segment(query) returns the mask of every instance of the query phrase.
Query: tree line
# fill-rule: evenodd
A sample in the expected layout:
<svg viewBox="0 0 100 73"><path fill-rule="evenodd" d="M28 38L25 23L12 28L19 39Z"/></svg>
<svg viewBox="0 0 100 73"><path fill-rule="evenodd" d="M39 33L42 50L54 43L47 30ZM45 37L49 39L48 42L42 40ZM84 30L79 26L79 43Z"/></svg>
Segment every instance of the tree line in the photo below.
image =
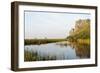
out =
<svg viewBox="0 0 100 73"><path fill-rule="evenodd" d="M67 38L67 40L72 41L72 42L75 41L75 42L88 43L89 45L90 41L90 19L80 19L75 22L75 27L70 30L69 35Z"/></svg>

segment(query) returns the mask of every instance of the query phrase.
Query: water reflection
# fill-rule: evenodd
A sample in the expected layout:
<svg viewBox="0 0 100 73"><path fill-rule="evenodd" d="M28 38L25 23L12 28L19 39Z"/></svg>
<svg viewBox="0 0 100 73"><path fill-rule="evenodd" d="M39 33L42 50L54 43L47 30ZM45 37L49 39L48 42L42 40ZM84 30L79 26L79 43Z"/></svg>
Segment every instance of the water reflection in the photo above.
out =
<svg viewBox="0 0 100 73"><path fill-rule="evenodd" d="M79 59L83 59L90 58L90 46L86 44L71 43L65 42L59 42L57 43L44 44L40 45L29 45L25 46L24 57L24 61L38 61L53 60L64 60Z"/></svg>
<svg viewBox="0 0 100 73"><path fill-rule="evenodd" d="M80 44L73 42L75 43L60 43L56 45L60 45L61 47L68 46L68 45L72 47L72 49L75 49L76 55L80 57L78 58L90 58L90 45L86 44Z"/></svg>

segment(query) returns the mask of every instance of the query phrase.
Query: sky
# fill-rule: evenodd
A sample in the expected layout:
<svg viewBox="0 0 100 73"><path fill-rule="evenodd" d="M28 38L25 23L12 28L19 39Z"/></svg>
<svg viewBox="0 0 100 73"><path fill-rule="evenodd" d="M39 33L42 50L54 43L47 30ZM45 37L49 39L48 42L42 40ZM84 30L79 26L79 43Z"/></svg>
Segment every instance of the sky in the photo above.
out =
<svg viewBox="0 0 100 73"><path fill-rule="evenodd" d="M69 31L73 28L74 28L75 24L76 21L80 19L90 19L91 15L89 14L78 13L74 13L66 12L67 13L59 12L47 12L31 11L24 11L24 23L25 29L24 27L25 33L24 33L25 35L25 39L36 39L34 38L41 39L47 38L50 39L65 38L69 35Z"/></svg>

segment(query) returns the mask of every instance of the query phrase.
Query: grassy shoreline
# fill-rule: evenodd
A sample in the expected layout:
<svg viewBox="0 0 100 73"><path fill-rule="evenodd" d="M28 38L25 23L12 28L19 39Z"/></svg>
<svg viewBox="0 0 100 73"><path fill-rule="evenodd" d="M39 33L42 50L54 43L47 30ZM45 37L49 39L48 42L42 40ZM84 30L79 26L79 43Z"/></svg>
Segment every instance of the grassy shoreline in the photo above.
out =
<svg viewBox="0 0 100 73"><path fill-rule="evenodd" d="M37 45L50 43L63 41L66 41L66 39L25 39L24 42L25 45L31 45L32 44Z"/></svg>
<svg viewBox="0 0 100 73"><path fill-rule="evenodd" d="M89 46L90 42L90 39L78 39L74 41L75 40L71 41L66 39L25 39L24 44L27 45L38 45L42 44L53 43L58 42L67 41L72 43L75 42L81 44L88 44Z"/></svg>
<svg viewBox="0 0 100 73"><path fill-rule="evenodd" d="M71 43L75 43L80 44L85 44L90 45L90 39L79 39L75 40L67 40Z"/></svg>
<svg viewBox="0 0 100 73"><path fill-rule="evenodd" d="M88 44L89 46L90 42L90 39L78 39L78 41L77 39L78 43L83 44Z"/></svg>

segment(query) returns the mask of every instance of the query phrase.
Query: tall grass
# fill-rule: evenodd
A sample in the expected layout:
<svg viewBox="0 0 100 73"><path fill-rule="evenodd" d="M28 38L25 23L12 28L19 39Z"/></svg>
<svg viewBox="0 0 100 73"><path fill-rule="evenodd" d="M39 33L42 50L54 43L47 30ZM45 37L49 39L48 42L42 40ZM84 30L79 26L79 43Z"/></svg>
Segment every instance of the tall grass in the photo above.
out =
<svg viewBox="0 0 100 73"><path fill-rule="evenodd" d="M56 60L56 56L50 56L52 55L45 56L41 56L37 54L39 53L30 51L25 51L24 54L24 61L41 61L52 60Z"/></svg>
<svg viewBox="0 0 100 73"><path fill-rule="evenodd" d="M82 44L86 44L90 45L90 39L78 39L78 41L77 39L78 43Z"/></svg>

